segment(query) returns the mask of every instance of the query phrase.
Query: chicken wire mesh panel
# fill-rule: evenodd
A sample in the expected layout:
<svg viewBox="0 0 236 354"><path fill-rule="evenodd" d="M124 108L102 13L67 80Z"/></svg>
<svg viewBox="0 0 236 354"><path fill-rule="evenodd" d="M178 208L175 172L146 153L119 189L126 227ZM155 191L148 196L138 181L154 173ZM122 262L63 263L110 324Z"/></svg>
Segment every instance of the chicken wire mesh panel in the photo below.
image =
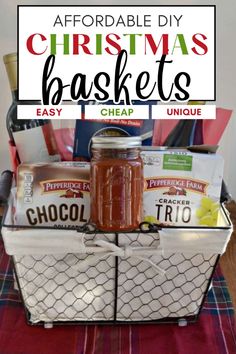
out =
<svg viewBox="0 0 236 354"><path fill-rule="evenodd" d="M205 294L208 288L209 284L218 256L214 255L190 254L171 254L167 255L153 255L148 259L164 271L164 275L160 275L158 271L149 262L141 261L136 258L119 259L118 268L118 283L117 306L117 320L124 321L144 321L157 320L165 318L176 318L190 316L194 316L198 314ZM132 234L119 234L119 245L125 246L130 244L134 247L140 246L145 238L146 245L152 246L156 244L157 240L157 234L140 234L134 239Z"/></svg>
<svg viewBox="0 0 236 354"><path fill-rule="evenodd" d="M141 233L113 234L87 234L85 242L95 244L100 239L118 246L126 252L124 256L117 257L113 254L102 257L95 263L91 259L91 255L73 254L60 255L14 256L13 259L20 289L25 306L29 313L30 323L77 321L87 322L96 321L120 322L139 321L157 321L165 319L174 319L195 316L199 313L203 299L208 287L218 256L214 255L208 256L200 254L171 254L163 256L162 253L142 257L129 253L128 249L147 249L151 247L154 251L159 250L159 238L158 233ZM79 266L86 258L88 262L87 267L81 271Z"/></svg>
<svg viewBox="0 0 236 354"><path fill-rule="evenodd" d="M25 305L30 315L30 322L35 323L39 322L70 321L113 320L114 316L115 282L115 257L108 257L99 261L95 266L91 266L83 272L79 271L78 265L88 257L86 255L76 254L60 255L14 256L13 259L21 293ZM114 241L114 235L105 235L101 234L92 236L87 235L90 241L97 238L107 240Z"/></svg>

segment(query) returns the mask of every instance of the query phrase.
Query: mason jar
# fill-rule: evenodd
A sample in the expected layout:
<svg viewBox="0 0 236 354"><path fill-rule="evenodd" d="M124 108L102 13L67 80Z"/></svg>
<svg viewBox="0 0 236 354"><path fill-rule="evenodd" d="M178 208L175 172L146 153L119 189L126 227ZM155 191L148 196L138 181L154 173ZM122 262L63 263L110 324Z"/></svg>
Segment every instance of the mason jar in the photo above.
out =
<svg viewBox="0 0 236 354"><path fill-rule="evenodd" d="M92 138L91 180L91 222L95 224L99 230L108 232L131 231L137 229L141 221L142 217L143 183L143 164L140 155L141 137L117 137L101 136Z"/></svg>

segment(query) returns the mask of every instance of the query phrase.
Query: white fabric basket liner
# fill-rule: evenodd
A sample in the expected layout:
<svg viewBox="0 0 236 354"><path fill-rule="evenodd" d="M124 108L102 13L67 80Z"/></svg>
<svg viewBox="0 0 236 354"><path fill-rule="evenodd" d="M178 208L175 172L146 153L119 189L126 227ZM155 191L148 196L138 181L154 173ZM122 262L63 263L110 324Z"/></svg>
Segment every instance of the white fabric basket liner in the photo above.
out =
<svg viewBox="0 0 236 354"><path fill-rule="evenodd" d="M101 246L97 249L97 245L93 244L96 248L86 247L84 240L85 234L75 230L28 228L24 229L20 228L14 228L14 218L12 212L13 208L10 203L5 220L4 225L12 225L8 227L3 226L2 232L5 248L8 255L29 255L44 254L46 255L53 254L79 253L83 254L95 252L109 252L107 245ZM164 228L159 231L160 243L157 250L153 249L147 250L140 248L139 251L147 255L151 252L175 253L190 252L208 254L222 254L224 253L232 233L232 226L229 220L226 216L227 211L222 207L220 213L219 219L217 227L209 228ZM145 246L145 234L143 240L143 246ZM128 252L132 252L131 248Z"/></svg>
<svg viewBox="0 0 236 354"><path fill-rule="evenodd" d="M16 273L24 303L30 314L31 323L61 321L115 321L149 321L167 318L181 318L187 316L194 316L198 314L219 254L224 252L232 232L232 227L222 208L219 228L210 229L198 228L187 229L181 228L166 228L156 233L120 233L117 238L115 234L96 233L90 234L80 233L75 230L41 229L22 229L3 226L2 233L6 251L9 255L13 255ZM12 225L13 221L12 208L10 205L5 220L5 225Z"/></svg>

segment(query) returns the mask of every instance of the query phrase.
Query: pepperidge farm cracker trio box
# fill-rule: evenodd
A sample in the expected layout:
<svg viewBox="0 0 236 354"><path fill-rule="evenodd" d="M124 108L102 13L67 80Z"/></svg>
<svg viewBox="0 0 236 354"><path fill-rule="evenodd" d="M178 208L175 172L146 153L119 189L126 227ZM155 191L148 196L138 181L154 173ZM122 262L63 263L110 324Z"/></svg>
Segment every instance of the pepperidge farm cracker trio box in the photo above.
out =
<svg viewBox="0 0 236 354"><path fill-rule="evenodd" d="M144 177L145 181L144 192L144 216L146 221L167 223L171 225L186 226L216 226L220 207L220 198L223 173L223 158L217 154L197 153L193 153L186 150L162 150L156 151L143 151L141 153L144 163Z"/></svg>

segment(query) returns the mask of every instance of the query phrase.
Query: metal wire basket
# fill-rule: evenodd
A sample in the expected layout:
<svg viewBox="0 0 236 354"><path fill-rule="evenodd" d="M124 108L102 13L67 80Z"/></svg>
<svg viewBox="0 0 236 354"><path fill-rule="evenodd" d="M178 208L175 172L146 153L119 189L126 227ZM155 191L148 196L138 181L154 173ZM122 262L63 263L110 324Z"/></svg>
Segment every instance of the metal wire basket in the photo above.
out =
<svg viewBox="0 0 236 354"><path fill-rule="evenodd" d="M210 285L213 273L219 259L219 254L223 253L232 232L232 226L227 212L222 205L220 226L212 228L208 227L182 227L158 226L150 224L141 224L140 229L129 233L103 233L85 225L74 230L58 229L51 227L34 227L14 225L11 205L9 205L2 222L2 234L7 254L12 256L16 280L25 309L28 321L31 325L44 324L46 328L59 323L94 324L116 324L177 322L181 325L197 320Z"/></svg>
<svg viewBox="0 0 236 354"><path fill-rule="evenodd" d="M208 290L215 267L219 258L219 254L188 252L164 252L160 245L160 236L161 230L153 232L145 232L141 230L131 233L107 234L94 231L84 231L80 230L73 230L78 240L78 248L73 252L67 252L65 238L65 251L58 249L56 254L40 254L40 247L34 254L30 254L25 246L25 254L12 254L16 278L23 302L26 309L28 319L31 324L42 323L48 324L65 322L88 323L146 323L162 321L176 321L180 320L195 321L199 314L206 294ZM19 230L19 227L3 223L3 237L7 251L11 254L12 241ZM230 221L228 225L217 230L223 235L227 232L227 241L231 232ZM35 229L21 229L21 234L31 233L30 243L34 242ZM189 235L197 231L190 228L186 231ZM46 229L49 238L53 229ZM67 237L68 230L60 230ZM204 231L205 235L213 230L208 229ZM68 233L68 243L73 232ZM85 249L80 249L82 239ZM45 228L36 231L45 233Z"/></svg>

